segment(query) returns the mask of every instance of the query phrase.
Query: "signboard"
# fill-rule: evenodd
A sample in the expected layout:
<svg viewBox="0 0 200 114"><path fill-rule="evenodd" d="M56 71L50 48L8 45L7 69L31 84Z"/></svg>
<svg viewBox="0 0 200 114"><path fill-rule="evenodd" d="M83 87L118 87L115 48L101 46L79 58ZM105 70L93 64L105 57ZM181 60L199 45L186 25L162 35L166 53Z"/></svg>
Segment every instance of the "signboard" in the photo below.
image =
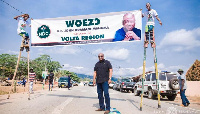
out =
<svg viewBox="0 0 200 114"><path fill-rule="evenodd" d="M140 41L141 39L142 23L141 11L140 10L136 10L134 11L130 11L116 12L110 13L96 14L88 15L72 16L55 18L41 19L37 19L31 20L31 45L34 46L43 46L66 45L78 44L99 43L111 42L130 41Z"/></svg>
<svg viewBox="0 0 200 114"><path fill-rule="evenodd" d="M47 71L42 71L42 78L45 79L46 77L47 75L48 77Z"/></svg>

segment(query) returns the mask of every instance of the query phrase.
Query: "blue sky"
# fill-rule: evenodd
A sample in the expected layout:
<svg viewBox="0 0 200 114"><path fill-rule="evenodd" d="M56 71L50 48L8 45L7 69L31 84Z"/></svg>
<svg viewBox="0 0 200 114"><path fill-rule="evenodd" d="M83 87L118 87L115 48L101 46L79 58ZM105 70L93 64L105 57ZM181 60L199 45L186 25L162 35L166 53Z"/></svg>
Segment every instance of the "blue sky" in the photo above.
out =
<svg viewBox="0 0 200 114"><path fill-rule="evenodd" d="M175 72L180 68L186 71L193 64L196 59L200 60L200 12L200 0L151 0L151 8L156 10L163 24L161 27L156 19L155 33L157 48L158 68L161 70L166 70ZM105 58L111 62L113 66L113 76L117 77L122 76L127 77L142 74L143 56L143 41L139 42L98 44L83 45L47 47L31 47L30 56L32 60L42 54L47 54L51 56L54 61L59 61L64 67L67 70L88 75L93 75L93 68L98 59L96 55L101 52L105 53ZM103 13L126 11L138 10L142 8L144 13L146 9L145 4L150 1L148 0L98 0L44 0L40 1L26 0L4 0L24 13L28 13L33 19L52 18L69 16L94 14ZM22 14L18 11L17 11L1 1L0 2L0 53L18 54L21 40L20 36L17 33L17 21L12 17ZM149 47L147 51L146 71L150 70L154 71L153 54L153 49ZM143 31L147 20L143 17ZM30 35L31 28L27 28ZM27 56L25 50L22 55Z"/></svg>

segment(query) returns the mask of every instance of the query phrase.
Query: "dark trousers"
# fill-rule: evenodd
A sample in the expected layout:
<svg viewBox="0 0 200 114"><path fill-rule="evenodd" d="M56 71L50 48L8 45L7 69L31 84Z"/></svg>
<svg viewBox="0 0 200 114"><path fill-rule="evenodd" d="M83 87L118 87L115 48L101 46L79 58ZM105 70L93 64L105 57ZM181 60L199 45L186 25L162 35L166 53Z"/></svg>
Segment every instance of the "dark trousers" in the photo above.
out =
<svg viewBox="0 0 200 114"><path fill-rule="evenodd" d="M50 86L52 83L52 87L51 88L53 88L53 82L49 82L49 90L50 92Z"/></svg>
<svg viewBox="0 0 200 114"><path fill-rule="evenodd" d="M185 90L187 89L183 89L183 91L180 90L180 94L182 101L182 103L185 107L186 105L186 103L190 103L188 99L187 99L185 95Z"/></svg>
<svg viewBox="0 0 200 114"><path fill-rule="evenodd" d="M104 98L105 96L105 98L106 110L110 110L110 101L109 92L109 88L108 81L101 83L97 83L97 90L99 102L100 109L105 109L104 100ZM103 96L103 92L104 94L104 97Z"/></svg>

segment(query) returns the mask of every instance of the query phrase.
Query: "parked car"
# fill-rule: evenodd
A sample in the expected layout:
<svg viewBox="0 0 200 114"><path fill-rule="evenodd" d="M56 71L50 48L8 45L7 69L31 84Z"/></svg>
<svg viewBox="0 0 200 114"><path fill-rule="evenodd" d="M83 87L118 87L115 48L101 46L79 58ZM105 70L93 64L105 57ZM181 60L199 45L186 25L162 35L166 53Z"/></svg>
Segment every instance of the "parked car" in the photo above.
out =
<svg viewBox="0 0 200 114"><path fill-rule="evenodd" d="M113 90L118 90L118 88L117 88L119 84L119 81L116 81L113 86Z"/></svg>
<svg viewBox="0 0 200 114"><path fill-rule="evenodd" d="M132 82L132 80L130 79L124 78L126 79L121 79L118 86L117 87L121 92L124 91L129 92L130 91L134 92L134 87L136 82Z"/></svg>
<svg viewBox="0 0 200 114"><path fill-rule="evenodd" d="M93 83L94 82L90 82L89 81L88 86L94 86Z"/></svg>
<svg viewBox="0 0 200 114"><path fill-rule="evenodd" d="M113 88L113 87L115 83L115 82L112 81L109 85L109 88Z"/></svg>
<svg viewBox="0 0 200 114"><path fill-rule="evenodd" d="M78 86L78 82L74 81L72 82L73 86Z"/></svg>
<svg viewBox="0 0 200 114"><path fill-rule="evenodd" d="M167 96L167 97L170 101L174 101L176 97L178 92L179 92L179 85L178 80L176 75L169 72L160 72L159 74L158 72L159 80L159 88L160 86L159 91L161 96L163 97ZM145 75L144 86L144 94L147 94L149 99L154 98L158 95L157 94L158 90L157 92L156 78L156 74L154 73L149 73ZM134 93L136 96L140 94L142 90L142 82L140 78L140 81L135 84L135 88Z"/></svg>
<svg viewBox="0 0 200 114"><path fill-rule="evenodd" d="M58 86L59 88L68 87L68 77L60 77L58 81Z"/></svg>

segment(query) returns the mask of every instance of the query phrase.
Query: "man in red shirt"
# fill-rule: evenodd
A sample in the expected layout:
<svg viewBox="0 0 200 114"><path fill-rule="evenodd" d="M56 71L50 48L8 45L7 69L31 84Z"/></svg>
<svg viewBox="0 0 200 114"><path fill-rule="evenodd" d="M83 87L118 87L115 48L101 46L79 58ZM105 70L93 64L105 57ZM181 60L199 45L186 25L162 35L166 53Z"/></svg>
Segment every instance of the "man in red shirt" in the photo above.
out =
<svg viewBox="0 0 200 114"><path fill-rule="evenodd" d="M30 69L29 78L29 84L30 84L29 88L29 92L32 93L33 93L33 83L36 76L35 71L34 73L33 68Z"/></svg>

